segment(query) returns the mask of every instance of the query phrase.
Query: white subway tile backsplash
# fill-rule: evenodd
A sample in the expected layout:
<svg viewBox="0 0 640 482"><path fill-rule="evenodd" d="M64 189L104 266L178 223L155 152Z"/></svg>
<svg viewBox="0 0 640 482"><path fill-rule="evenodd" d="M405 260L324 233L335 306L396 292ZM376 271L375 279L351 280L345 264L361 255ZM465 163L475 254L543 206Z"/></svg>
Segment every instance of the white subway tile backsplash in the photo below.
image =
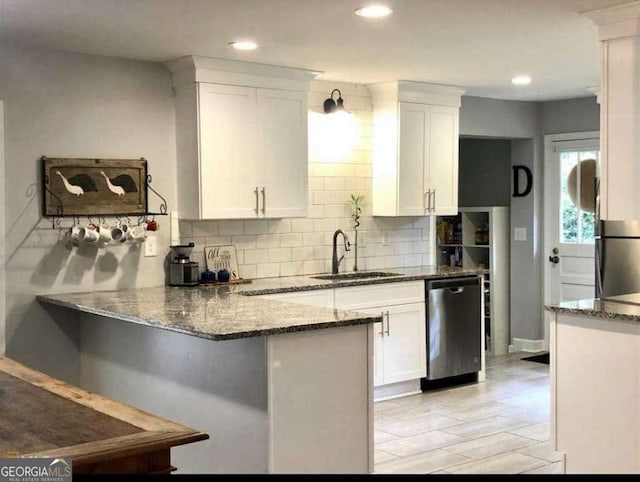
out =
<svg viewBox="0 0 640 482"><path fill-rule="evenodd" d="M249 249L242 251L244 254L244 264L257 264L269 261L268 255L269 251L268 249Z"/></svg>
<svg viewBox="0 0 640 482"><path fill-rule="evenodd" d="M367 269L369 270L384 269L385 267L385 258L383 257L379 257L375 256L377 257L370 257L366 258Z"/></svg>
<svg viewBox="0 0 640 482"><path fill-rule="evenodd" d="M248 250L251 249L256 249L257 245L256 236L252 235L248 235L246 236L232 236L231 241L235 245L236 249Z"/></svg>
<svg viewBox="0 0 640 482"><path fill-rule="evenodd" d="M394 251L396 255L406 255L413 254L413 243L411 242L401 242L394 245Z"/></svg>
<svg viewBox="0 0 640 482"><path fill-rule="evenodd" d="M189 237L192 236L193 221L183 220L179 220L179 228L180 236L181 238L185 237Z"/></svg>
<svg viewBox="0 0 640 482"><path fill-rule="evenodd" d="M377 245L376 246L376 256L390 256L394 254L394 245L392 244L379 244Z"/></svg>
<svg viewBox="0 0 640 482"><path fill-rule="evenodd" d="M317 246L313 248L313 258L323 260L332 259L332 246ZM344 253L344 249L342 244L339 248L339 256ZM341 244L341 239L340 242Z"/></svg>
<svg viewBox="0 0 640 482"><path fill-rule="evenodd" d="M312 233L303 233L303 246L321 246L329 243L325 243L325 233L321 232L316 232Z"/></svg>
<svg viewBox="0 0 640 482"><path fill-rule="evenodd" d="M417 254L429 253L428 252L429 248L429 244L428 241L418 241L413 243L413 252Z"/></svg>
<svg viewBox="0 0 640 482"><path fill-rule="evenodd" d="M291 233L287 234L283 234L279 235L280 237L280 244L282 248L289 247L297 247L302 246L302 233Z"/></svg>
<svg viewBox="0 0 640 482"><path fill-rule="evenodd" d="M298 219L292 219L291 225L292 233L296 233L313 232L314 230L314 220L307 218L300 218Z"/></svg>
<svg viewBox="0 0 640 482"><path fill-rule="evenodd" d="M343 191L345 188L345 179L340 177L336 177L332 178L326 178L324 190L329 191Z"/></svg>
<svg viewBox="0 0 640 482"><path fill-rule="evenodd" d="M332 191L313 191L313 197L312 204L318 205L322 205L333 204L335 201L335 193Z"/></svg>
<svg viewBox="0 0 640 482"><path fill-rule="evenodd" d="M384 259L384 265L385 269L387 268L391 268L404 267L404 261L403 256L385 256Z"/></svg>
<svg viewBox="0 0 640 482"><path fill-rule="evenodd" d="M239 266L239 276L242 278L249 279L253 279L258 277L257 274L257 265L253 264L246 264Z"/></svg>
<svg viewBox="0 0 640 482"><path fill-rule="evenodd" d="M269 234L274 234L291 233L291 219L278 219L276 220L268 220L269 226Z"/></svg>
<svg viewBox="0 0 640 482"><path fill-rule="evenodd" d="M259 235L255 238L257 238L257 248L261 249L266 248L275 248L280 247L280 236L268 235Z"/></svg>
<svg viewBox="0 0 640 482"><path fill-rule="evenodd" d="M305 247L292 248L292 260L297 261L297 260L306 261L314 259L314 246L307 246Z"/></svg>
<svg viewBox="0 0 640 482"><path fill-rule="evenodd" d="M313 177L309 177L308 184L308 188L310 192L313 191L321 191L325 190L325 178L323 177L317 177L311 176Z"/></svg>
<svg viewBox="0 0 640 482"><path fill-rule="evenodd" d="M219 233L227 236L240 235L244 234L244 220L222 220L217 222L220 224L218 225Z"/></svg>
<svg viewBox="0 0 640 482"><path fill-rule="evenodd" d="M422 263L422 256L419 254L410 254L412 255L407 255L403 256L403 265L406 266L420 266Z"/></svg>
<svg viewBox="0 0 640 482"><path fill-rule="evenodd" d="M267 234L269 231L268 220L245 220L244 223L244 234L250 235L255 234L255 235L260 234Z"/></svg>
<svg viewBox="0 0 640 482"><path fill-rule="evenodd" d="M204 244L207 246L215 246L228 245L232 244L232 236L209 236L200 239L204 239Z"/></svg>
<svg viewBox="0 0 640 482"><path fill-rule="evenodd" d="M308 217L311 218L324 218L325 206L323 205L309 205L308 208Z"/></svg>
<svg viewBox="0 0 640 482"><path fill-rule="evenodd" d="M319 232L334 231L336 226L334 219L328 217L321 219L314 219L314 231ZM326 206L325 211L326 209L331 206Z"/></svg>
<svg viewBox="0 0 640 482"><path fill-rule="evenodd" d="M305 274L309 274L320 273L325 272L324 265L324 260L312 260L310 261L304 261L303 269Z"/></svg>
<svg viewBox="0 0 640 482"><path fill-rule="evenodd" d="M280 276L295 276L304 274L304 261L294 261L292 262L282 263L280 266Z"/></svg>
<svg viewBox="0 0 640 482"><path fill-rule="evenodd" d="M262 263L257 265L257 278L263 278L276 277L280 276L280 263Z"/></svg>
<svg viewBox="0 0 640 482"><path fill-rule="evenodd" d="M192 236L214 236L218 235L219 229L219 222L212 220L206 220L202 221L196 221L192 222ZM181 233L182 236L182 230Z"/></svg>
<svg viewBox="0 0 640 482"><path fill-rule="evenodd" d="M325 206L325 216L328 218L341 218L344 216L345 206L342 204L332 204Z"/></svg>
<svg viewBox="0 0 640 482"><path fill-rule="evenodd" d="M288 262L292 260L291 248L274 248L268 250L269 254L269 261L275 263Z"/></svg>

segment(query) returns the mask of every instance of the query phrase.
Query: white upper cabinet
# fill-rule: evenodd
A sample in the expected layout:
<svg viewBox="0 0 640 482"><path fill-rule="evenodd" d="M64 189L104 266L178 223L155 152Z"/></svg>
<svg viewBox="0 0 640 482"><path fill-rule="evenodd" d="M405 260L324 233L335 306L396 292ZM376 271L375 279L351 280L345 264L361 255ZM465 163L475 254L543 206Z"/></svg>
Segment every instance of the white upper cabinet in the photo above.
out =
<svg viewBox="0 0 640 482"><path fill-rule="evenodd" d="M391 83L375 84L369 86L373 96L374 113L373 120L373 215L378 216L400 216L445 215L457 213L458 182L458 151L460 98L464 92L458 88L413 82L400 81Z"/></svg>
<svg viewBox="0 0 640 482"><path fill-rule="evenodd" d="M176 129L178 201L179 216L184 219L225 219L306 217L308 199L307 94L311 80L315 74L309 71L241 62L195 57L187 57L165 64L171 70L176 97Z"/></svg>

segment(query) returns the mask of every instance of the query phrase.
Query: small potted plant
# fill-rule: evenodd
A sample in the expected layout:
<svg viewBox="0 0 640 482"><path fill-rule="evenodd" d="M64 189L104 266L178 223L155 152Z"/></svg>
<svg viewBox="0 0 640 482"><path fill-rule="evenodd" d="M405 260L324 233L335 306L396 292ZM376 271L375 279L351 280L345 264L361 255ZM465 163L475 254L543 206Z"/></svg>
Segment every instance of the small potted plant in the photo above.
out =
<svg viewBox="0 0 640 482"><path fill-rule="evenodd" d="M351 217L354 219L354 230L355 234L354 239L355 239L354 246L354 271L358 271L357 259L358 255L358 229L360 225L359 220L362 212L362 208L364 201L365 196L360 194L355 194L351 193L349 200L349 204L351 205L352 211Z"/></svg>

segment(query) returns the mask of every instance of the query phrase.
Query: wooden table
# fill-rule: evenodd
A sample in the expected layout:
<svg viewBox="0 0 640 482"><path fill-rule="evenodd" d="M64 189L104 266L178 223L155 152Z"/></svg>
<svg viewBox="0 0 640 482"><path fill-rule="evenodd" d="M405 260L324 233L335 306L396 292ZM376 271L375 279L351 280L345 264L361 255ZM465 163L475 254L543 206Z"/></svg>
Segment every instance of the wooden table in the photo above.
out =
<svg viewBox="0 0 640 482"><path fill-rule="evenodd" d="M113 474L168 473L176 469L171 465L170 452L171 447L208 439L209 435L65 383L6 358L0 356L0 457L52 457L73 459L73 474Z"/></svg>

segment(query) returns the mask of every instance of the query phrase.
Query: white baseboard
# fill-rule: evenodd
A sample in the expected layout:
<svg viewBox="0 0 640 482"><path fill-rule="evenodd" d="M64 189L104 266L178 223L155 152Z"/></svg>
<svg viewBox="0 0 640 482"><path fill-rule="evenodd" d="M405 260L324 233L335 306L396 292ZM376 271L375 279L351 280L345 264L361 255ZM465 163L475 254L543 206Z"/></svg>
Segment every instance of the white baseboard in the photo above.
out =
<svg viewBox="0 0 640 482"><path fill-rule="evenodd" d="M514 338L512 344L508 348L509 353L526 352L531 352L533 353L538 352L545 351L545 339L537 340L532 340L526 339Z"/></svg>
<svg viewBox="0 0 640 482"><path fill-rule="evenodd" d="M421 393L420 379L380 386L374 388L374 401L378 402L379 401L389 400L393 399Z"/></svg>

